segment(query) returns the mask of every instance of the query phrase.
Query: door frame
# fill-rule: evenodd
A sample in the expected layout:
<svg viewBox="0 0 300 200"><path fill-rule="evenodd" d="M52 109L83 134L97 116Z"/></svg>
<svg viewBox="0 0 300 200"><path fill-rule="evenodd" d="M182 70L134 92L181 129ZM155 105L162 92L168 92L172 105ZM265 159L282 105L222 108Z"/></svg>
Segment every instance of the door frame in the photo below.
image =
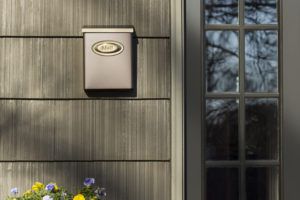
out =
<svg viewBox="0 0 300 200"><path fill-rule="evenodd" d="M282 76L283 89L282 93L283 97L282 124L282 153L283 157L282 161L283 167L282 178L283 188L283 200L298 200L300 196L300 160L299 156L300 142L300 125L299 121L300 117L300 105L299 107L300 97L299 79L300 71L299 63L300 53L299 49L300 43L300 14L299 10L300 6L300 1L296 0L282 0L282 30L281 28L282 36Z"/></svg>
<svg viewBox="0 0 300 200"><path fill-rule="evenodd" d="M186 0L185 11L185 84L185 159L185 200L198 200L202 199L202 178L203 180L202 171L202 161L203 155L201 138L202 120L202 97L203 93L201 85L203 76L201 67L194 67L197 66L202 66L202 54L203 50L201 45L202 39L202 35L201 26L202 28L201 0ZM201 152L197 153L194 152Z"/></svg>

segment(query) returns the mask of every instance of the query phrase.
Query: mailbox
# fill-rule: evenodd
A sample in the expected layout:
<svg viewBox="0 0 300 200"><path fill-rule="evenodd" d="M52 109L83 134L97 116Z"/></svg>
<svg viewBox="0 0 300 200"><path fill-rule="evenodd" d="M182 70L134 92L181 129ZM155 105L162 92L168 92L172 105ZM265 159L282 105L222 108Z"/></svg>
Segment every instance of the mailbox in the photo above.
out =
<svg viewBox="0 0 300 200"><path fill-rule="evenodd" d="M82 29L84 36L84 86L85 90L112 90L116 89L123 90L128 90L133 88L132 67L133 69L132 40L134 30L132 27L110 28L91 28L87 27Z"/></svg>

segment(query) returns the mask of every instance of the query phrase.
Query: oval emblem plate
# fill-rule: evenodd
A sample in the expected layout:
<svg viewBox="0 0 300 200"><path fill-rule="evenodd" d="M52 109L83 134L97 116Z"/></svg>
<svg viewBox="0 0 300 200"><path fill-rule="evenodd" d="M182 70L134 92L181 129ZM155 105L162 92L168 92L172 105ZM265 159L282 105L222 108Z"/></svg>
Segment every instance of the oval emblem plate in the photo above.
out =
<svg viewBox="0 0 300 200"><path fill-rule="evenodd" d="M124 47L120 42L108 40L106 41L100 41L96 43L92 46L92 51L96 54L104 56L112 56L117 55L123 52L124 48Z"/></svg>

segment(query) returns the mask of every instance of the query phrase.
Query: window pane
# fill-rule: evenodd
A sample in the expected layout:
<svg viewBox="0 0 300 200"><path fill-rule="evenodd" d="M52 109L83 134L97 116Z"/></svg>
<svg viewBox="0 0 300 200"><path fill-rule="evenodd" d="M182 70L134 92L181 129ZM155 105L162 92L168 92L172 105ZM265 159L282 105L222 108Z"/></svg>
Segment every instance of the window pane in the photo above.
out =
<svg viewBox="0 0 300 200"><path fill-rule="evenodd" d="M233 99L228 99L224 100L220 99L211 99L206 101L206 160L234 160L238 159L238 105L237 100Z"/></svg>
<svg viewBox="0 0 300 200"><path fill-rule="evenodd" d="M277 9L276 0L245 0L245 23L250 24L276 24L277 22Z"/></svg>
<svg viewBox="0 0 300 200"><path fill-rule="evenodd" d="M206 195L206 200L238 200L239 194L239 172L238 168L208 168L207 170L207 174Z"/></svg>
<svg viewBox="0 0 300 200"><path fill-rule="evenodd" d="M247 168L246 173L246 186L247 200L278 200L279 198L279 171L278 167L261 167L259 168Z"/></svg>
<svg viewBox="0 0 300 200"><path fill-rule="evenodd" d="M206 24L237 24L238 22L238 0L205 0L205 18Z"/></svg>
<svg viewBox="0 0 300 200"><path fill-rule="evenodd" d="M238 76L239 61L238 54L238 31L207 31L206 34L206 85L208 92L234 92L238 91L238 83L239 85Z"/></svg>
<svg viewBox="0 0 300 200"><path fill-rule="evenodd" d="M278 116L278 99L247 99L246 102L246 159L278 159L278 141L279 137Z"/></svg>
<svg viewBox="0 0 300 200"><path fill-rule="evenodd" d="M245 76L246 80L245 83L247 92L278 92L278 48L277 44L278 40L277 35L277 31L271 31L267 30L265 31L252 31L246 32L245 44L246 49L245 52L246 72Z"/></svg>

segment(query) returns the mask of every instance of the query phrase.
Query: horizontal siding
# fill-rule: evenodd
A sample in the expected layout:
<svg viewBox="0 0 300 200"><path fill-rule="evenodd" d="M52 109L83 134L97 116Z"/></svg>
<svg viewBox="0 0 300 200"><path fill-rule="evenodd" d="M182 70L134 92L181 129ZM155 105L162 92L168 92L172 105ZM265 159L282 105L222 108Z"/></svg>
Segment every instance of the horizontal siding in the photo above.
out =
<svg viewBox="0 0 300 200"><path fill-rule="evenodd" d="M0 199L4 199L9 193L11 187L18 187L22 193L23 192L30 187L34 181L40 181L47 183L51 181L63 186L74 192L78 191L78 189L82 187L82 182L85 177L96 177L96 184L106 188L107 188L108 199L113 200L170 200L170 167L168 162L94 162L88 163L84 162L78 163L71 162L47 163L35 163L25 162L23 163L0 163Z"/></svg>
<svg viewBox="0 0 300 200"><path fill-rule="evenodd" d="M170 35L170 0L49 0L0 0L0 35L5 36L78 36L82 35L81 28L87 25L134 25L138 36L167 37Z"/></svg>
<svg viewBox="0 0 300 200"><path fill-rule="evenodd" d="M142 100L79 100L73 101L29 100L25 101L11 100L0 100L0 160L92 160L170 160L170 117L169 112L170 106L168 100L158 100L154 101Z"/></svg>
<svg viewBox="0 0 300 200"><path fill-rule="evenodd" d="M0 98L88 98L83 88L83 38L0 38ZM168 39L139 39L137 49L137 83L136 94L129 98L170 98L170 45Z"/></svg>
<svg viewBox="0 0 300 200"><path fill-rule="evenodd" d="M35 181L49 182L53 181L73 191L78 191L85 177L95 177L97 184L108 189L108 200L171 200L170 147L171 130L170 123L171 68L170 59L170 0L0 0L0 195L0 199L4 198L12 187L19 187L21 193ZM136 59L137 69L136 91L129 94L98 94L97 100L83 91L83 42L81 28L90 25L133 25L136 31L138 42Z"/></svg>

